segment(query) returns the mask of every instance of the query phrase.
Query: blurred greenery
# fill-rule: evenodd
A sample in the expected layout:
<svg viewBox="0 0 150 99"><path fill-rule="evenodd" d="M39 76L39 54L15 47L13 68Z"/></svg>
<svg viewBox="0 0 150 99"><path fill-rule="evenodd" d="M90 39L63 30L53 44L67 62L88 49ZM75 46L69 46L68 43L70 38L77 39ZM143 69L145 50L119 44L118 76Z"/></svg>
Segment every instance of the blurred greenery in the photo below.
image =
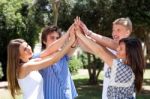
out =
<svg viewBox="0 0 150 99"><path fill-rule="evenodd" d="M2 65L0 61L0 80L4 75L2 69Z"/></svg>
<svg viewBox="0 0 150 99"><path fill-rule="evenodd" d="M77 73L78 69L83 67L83 65L81 61L81 60L74 56L73 56L69 62L69 68L71 73L73 74Z"/></svg>
<svg viewBox="0 0 150 99"><path fill-rule="evenodd" d="M7 50L7 46L10 40L13 39L18 38L22 38L26 40L32 47L33 48L35 43L37 42L39 35L40 27L45 25L41 24L43 23L42 18L40 20L41 15L38 10L37 10L35 6L34 7L30 7L29 3L23 1L17 0L1 0L0 3L0 43L0 49L2 49L0 52L0 60L2 63L3 70L4 74L4 76L3 80L6 80L6 72Z"/></svg>
<svg viewBox="0 0 150 99"><path fill-rule="evenodd" d="M73 77L79 97L78 95L77 99L102 99L102 93L103 75L104 75L103 72L101 72L98 80L98 84L94 85L90 85L86 82L88 82L88 78L89 78L87 74L87 70L81 70L83 71L79 71L81 72L75 75L73 75ZM141 93L139 95L135 95L137 96L136 99L149 99L150 97L150 89L145 89L145 90L143 89ZM150 69L149 69L145 71L144 75L144 79L148 79L150 80ZM149 80L149 83L145 83L142 85L147 86L145 85L150 86L150 82Z"/></svg>
<svg viewBox="0 0 150 99"><path fill-rule="evenodd" d="M0 0L0 49L2 49L0 53L0 60L2 63L3 70L5 79L6 75L7 48L7 45L11 39L18 38L22 38L24 39L34 48L35 43L39 40L39 35L41 28L45 26L45 25L49 25L54 24L54 20L55 20L59 20L58 21L58 26L62 28L63 31L66 31L73 22L73 21L76 16L80 16L83 21L87 26L90 29L94 32L100 34L111 37L112 26L112 22L116 19L120 17L129 17L133 23L133 32L132 34L137 37L143 39L141 40L145 43L146 53L147 57L145 58L150 59L150 34L149 36L150 30L150 4L149 6L150 0L127 0L129 1L121 0L57 0L57 2L60 2L58 7L59 11L59 15L57 15L57 19L56 18L56 17L54 3L55 0L6 0ZM90 64L89 60L87 60L88 62L86 63ZM92 57L94 56L90 56L88 57Z"/></svg>
<svg viewBox="0 0 150 99"><path fill-rule="evenodd" d="M73 20L76 16L80 16L89 29L99 34L111 37L112 22L116 19L120 17L129 17L133 23L133 35L141 39L145 44L146 52L147 56L146 57L150 59L150 4L150 0L56 0L60 1L59 12L58 22L58 26L62 28L65 32L73 22ZM42 27L53 24L55 17L53 13L54 9L52 7L53 4L51 2L55 0L0 0L0 50L1 48L0 55L0 61L2 64L3 69L0 67L0 78L4 74L3 80L6 80L6 72L7 50L7 45L11 39L18 38L23 38L34 48L35 43L39 40L39 34ZM97 85L86 85L89 77L87 72L86 75L74 75L74 79L76 84L79 95L79 99L100 99L101 95L101 86ZM89 55L93 61L89 62L87 54L85 54L77 58L73 57L69 64L70 64L70 68L71 72L76 72L78 68L82 67L87 68L87 64L96 64L100 64L96 58L91 55ZM150 95L144 94L140 94L137 99L149 99ZM144 85L150 85L149 79L149 72L144 81ZM8 99L9 95L5 95L7 97L2 99ZM101 84L101 79L97 82ZM93 63L94 58L97 60ZM3 70L2 74L1 70Z"/></svg>

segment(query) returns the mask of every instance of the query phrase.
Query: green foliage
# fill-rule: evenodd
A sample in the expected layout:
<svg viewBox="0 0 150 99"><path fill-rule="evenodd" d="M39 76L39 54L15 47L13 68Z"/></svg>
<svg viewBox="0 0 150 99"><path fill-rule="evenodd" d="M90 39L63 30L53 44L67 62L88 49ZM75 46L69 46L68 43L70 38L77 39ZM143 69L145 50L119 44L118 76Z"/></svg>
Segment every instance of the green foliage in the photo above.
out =
<svg viewBox="0 0 150 99"><path fill-rule="evenodd" d="M103 0L78 0L73 2L73 0L70 0L70 3L66 2L61 2L60 13L58 14L60 14L58 23L60 27L61 27L65 30L67 30L69 26L73 23L73 21L76 16L80 16L81 17L81 21L82 19L88 27L90 29L98 33L100 32L105 35L106 35L110 36L111 30L111 23L113 19L111 18L112 17L108 18L110 15L110 9L109 11L110 5L110 1L108 0L107 1ZM63 0L61 1L66 1L64 0ZM101 32L102 31L103 31L105 32Z"/></svg>
<svg viewBox="0 0 150 99"><path fill-rule="evenodd" d="M145 42L150 55L150 34L149 36L150 28L150 4L149 6L150 0L130 0L126 1L122 0L60 0L59 14L58 21L58 26L62 28L62 30L67 30L72 23L73 23L73 19L77 16L80 16L81 18L87 26L88 28L97 33L107 36L111 36L111 32L112 22L116 19L120 17L128 17L132 20L134 28L134 35L135 35L140 38ZM48 24L53 24L52 20L54 19L52 12L52 7L50 3L51 0L25 0L27 1L19 0L0 0L0 49L2 49L0 52L0 62L1 60L3 67L4 72L6 68L6 63L7 57L6 53L7 49L7 45L11 39L18 38L24 38L32 47L33 48L35 43L38 39L39 35L39 33L42 27Z"/></svg>
<svg viewBox="0 0 150 99"><path fill-rule="evenodd" d="M82 67L83 65L80 59L79 59L74 56L73 56L69 62L69 68L71 73L77 73L78 69Z"/></svg>
<svg viewBox="0 0 150 99"><path fill-rule="evenodd" d="M15 2L7 2L6 0L2 0L1 2L0 0L0 43L1 41L0 46L0 50L1 48L0 55L0 60L2 63L3 68L4 72L4 74L6 74L6 66L7 54L6 56L7 50L7 46L9 42L11 39L19 37L17 30L17 26L18 27L21 20L20 19L20 15L15 13L16 9L19 8L20 8L17 2L15 1L17 0L12 0ZM7 75L3 75L5 76Z"/></svg>
<svg viewBox="0 0 150 99"><path fill-rule="evenodd" d="M86 67L87 69L88 63L88 59L87 54L83 52L79 57L79 58L81 61L83 65L84 70Z"/></svg>
<svg viewBox="0 0 150 99"><path fill-rule="evenodd" d="M110 14L110 9L109 11L111 4L110 6L110 1L108 0L78 0L78 2L76 3L74 8L72 12L72 15L76 16L80 16L81 18L88 27L90 29L97 33L100 33L100 31L102 35L108 35L106 36L110 35L111 31L111 24L110 24L112 20L112 17L109 17L111 13Z"/></svg>
<svg viewBox="0 0 150 99"><path fill-rule="evenodd" d="M77 16L80 16L82 21L87 25L87 27L96 33L106 36L107 36L111 37L112 27L112 22L116 19L122 17L129 17L131 20L133 24L133 31L132 35L133 35L143 40L145 44L147 49L147 56L149 59L150 61L150 34L149 36L150 30L150 0L106 0L75 0L77 1L71 0L68 4L67 0L62 0L60 9L59 14L60 14L58 23L61 28L65 30L67 30L72 23L73 23L73 19Z"/></svg>
<svg viewBox="0 0 150 99"><path fill-rule="evenodd" d="M143 40L149 38L150 26L150 4L149 6L150 0L130 0L126 1L122 0L79 0L73 1L75 0L70 0L70 2L67 1L69 0L62 0L61 2L61 6L59 10L59 20L58 22L59 26L65 30L67 30L70 25L72 24L73 20L76 16L80 16L81 18L88 27L88 28L97 33L99 33L106 36L111 36L112 26L112 22L116 19L122 17L129 17L133 23L133 31L134 35L135 35Z"/></svg>
<svg viewBox="0 0 150 99"><path fill-rule="evenodd" d="M2 69L2 65L0 61L0 80L4 75Z"/></svg>
<svg viewBox="0 0 150 99"><path fill-rule="evenodd" d="M96 66L97 70L98 68L102 69L103 67L103 62L98 58L100 57L93 57L92 53L91 56L91 61L90 59L91 62L89 63L95 66ZM79 58L81 61L83 65L83 68L87 68L88 64L89 65L88 61L88 57L87 53L83 52L79 57Z"/></svg>
<svg viewBox="0 0 150 99"><path fill-rule="evenodd" d="M113 0L112 5L113 16L124 17L129 17L131 20L133 24L133 32L132 34L137 37L141 39L145 44L145 47L147 51L147 56L146 56L150 61L150 34L149 36L150 30L150 7L149 3L150 5L150 0L130 0L126 1L122 0Z"/></svg>
<svg viewBox="0 0 150 99"><path fill-rule="evenodd" d="M7 52L7 46L10 40L13 39L18 38L22 38L26 40L33 49L35 43L39 38L39 33L41 29L45 24L44 18L45 12L41 11L41 6L36 5L29 3L31 2L26 2L18 0L8 0L10 1L5 0L1 0L0 3L0 43L0 49L2 49L0 52L0 60L2 63L3 68L4 72L4 74L6 74L6 70ZM6 75L4 75L4 80L6 79Z"/></svg>
<svg viewBox="0 0 150 99"><path fill-rule="evenodd" d="M61 0L59 11L58 26L62 28L63 30L67 30L71 24L72 24L75 17L75 16L72 15L72 9L74 8L75 0Z"/></svg>

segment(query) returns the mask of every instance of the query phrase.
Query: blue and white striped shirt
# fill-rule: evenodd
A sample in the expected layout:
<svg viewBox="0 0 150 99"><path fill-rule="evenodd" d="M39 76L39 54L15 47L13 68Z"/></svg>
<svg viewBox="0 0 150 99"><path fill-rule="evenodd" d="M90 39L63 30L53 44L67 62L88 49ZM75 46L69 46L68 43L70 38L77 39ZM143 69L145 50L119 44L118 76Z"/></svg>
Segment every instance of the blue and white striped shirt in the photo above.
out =
<svg viewBox="0 0 150 99"><path fill-rule="evenodd" d="M77 94L73 80L71 79L71 75L68 67L68 63L69 57L66 55L62 58L56 63L51 66L44 69L40 70L40 72L43 78L44 82L43 81L44 95L45 99L73 99L79 95Z"/></svg>

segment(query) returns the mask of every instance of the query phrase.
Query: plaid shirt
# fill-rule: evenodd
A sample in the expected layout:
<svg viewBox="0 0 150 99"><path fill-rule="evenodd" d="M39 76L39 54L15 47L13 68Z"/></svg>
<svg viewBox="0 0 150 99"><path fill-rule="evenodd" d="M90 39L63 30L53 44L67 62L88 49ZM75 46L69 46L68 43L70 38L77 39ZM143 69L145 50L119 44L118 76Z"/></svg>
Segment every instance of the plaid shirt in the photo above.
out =
<svg viewBox="0 0 150 99"><path fill-rule="evenodd" d="M134 83L134 81L135 77L133 72L131 68L130 67L130 66L124 64L121 60L117 59L115 59L114 61L113 59L113 64L111 68L108 68L107 73L106 71L105 77L109 78L110 80L109 87L108 85L107 91L107 95L108 99L134 99L133 94L135 90Z"/></svg>

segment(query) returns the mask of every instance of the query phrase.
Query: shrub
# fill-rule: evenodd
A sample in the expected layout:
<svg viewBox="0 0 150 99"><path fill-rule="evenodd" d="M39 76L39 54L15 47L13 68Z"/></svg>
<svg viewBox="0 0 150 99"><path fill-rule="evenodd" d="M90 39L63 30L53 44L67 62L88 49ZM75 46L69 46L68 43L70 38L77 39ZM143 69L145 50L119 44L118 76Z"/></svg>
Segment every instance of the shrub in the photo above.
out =
<svg viewBox="0 0 150 99"><path fill-rule="evenodd" d="M77 72L80 67L81 69L83 65L80 59L79 59L74 56L70 59L69 64L69 68L71 73L77 73Z"/></svg>

